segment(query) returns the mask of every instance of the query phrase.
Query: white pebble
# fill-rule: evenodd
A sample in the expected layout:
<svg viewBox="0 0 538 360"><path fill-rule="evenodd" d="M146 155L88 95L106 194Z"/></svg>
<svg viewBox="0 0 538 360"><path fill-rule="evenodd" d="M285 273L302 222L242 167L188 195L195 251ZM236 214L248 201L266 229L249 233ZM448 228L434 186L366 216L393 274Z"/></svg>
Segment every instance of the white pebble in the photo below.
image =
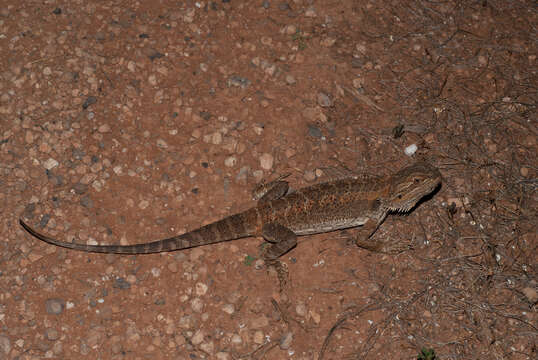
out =
<svg viewBox="0 0 538 360"><path fill-rule="evenodd" d="M58 161L52 158L50 158L44 162L43 165L45 169L50 170L54 168L59 165Z"/></svg>
<svg viewBox="0 0 538 360"><path fill-rule="evenodd" d="M101 133L107 133L111 131L109 130L111 130L109 125L108 124L104 124L100 126L99 125L98 131Z"/></svg>
<svg viewBox="0 0 538 360"><path fill-rule="evenodd" d="M404 152L407 156L411 156L416 152L418 148L416 144L412 144L412 145L407 146L404 151Z"/></svg>
<svg viewBox="0 0 538 360"><path fill-rule="evenodd" d="M196 295L201 296L205 295L207 293L208 287L207 285L201 282L197 282L195 286L195 291Z"/></svg>
<svg viewBox="0 0 538 360"><path fill-rule="evenodd" d="M144 209L148 207L149 205L149 201L145 200L142 200L138 205L138 206L140 209Z"/></svg>
<svg viewBox="0 0 538 360"><path fill-rule="evenodd" d="M260 164L263 170L270 170L273 166L274 159L272 155L267 153L265 153L260 156Z"/></svg>
<svg viewBox="0 0 538 360"><path fill-rule="evenodd" d="M235 311L235 306L232 304L226 304L222 306L222 310L226 313L230 315L234 313Z"/></svg>
<svg viewBox="0 0 538 360"><path fill-rule="evenodd" d="M200 298L194 298L191 302L191 307L194 312L199 313L203 310L204 304Z"/></svg>
<svg viewBox="0 0 538 360"><path fill-rule="evenodd" d="M222 134L220 132L216 132L211 135L211 143L217 145L221 144L222 142Z"/></svg>
<svg viewBox="0 0 538 360"><path fill-rule="evenodd" d="M231 156L225 159L225 166L230 167L231 167L235 166L237 162L237 158L235 156Z"/></svg>
<svg viewBox="0 0 538 360"><path fill-rule="evenodd" d="M160 269L155 267L154 266L151 270L152 275L155 277L159 277L161 273Z"/></svg>

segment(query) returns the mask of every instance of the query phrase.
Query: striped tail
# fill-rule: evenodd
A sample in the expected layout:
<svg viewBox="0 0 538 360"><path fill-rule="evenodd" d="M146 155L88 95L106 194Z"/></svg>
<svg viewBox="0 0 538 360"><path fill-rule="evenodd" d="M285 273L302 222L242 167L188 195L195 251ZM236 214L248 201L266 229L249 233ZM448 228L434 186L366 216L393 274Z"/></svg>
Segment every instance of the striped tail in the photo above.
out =
<svg viewBox="0 0 538 360"><path fill-rule="evenodd" d="M50 244L70 249L87 252L102 253L129 254L145 254L166 252L184 249L221 242L237 239L254 235L256 231L254 226L246 226L251 223L252 215L255 215L255 210L252 209L245 212L233 215L181 235L147 243L128 245L91 245L61 241L42 234L33 229L21 219L19 219L20 225L29 233L33 236L41 240Z"/></svg>

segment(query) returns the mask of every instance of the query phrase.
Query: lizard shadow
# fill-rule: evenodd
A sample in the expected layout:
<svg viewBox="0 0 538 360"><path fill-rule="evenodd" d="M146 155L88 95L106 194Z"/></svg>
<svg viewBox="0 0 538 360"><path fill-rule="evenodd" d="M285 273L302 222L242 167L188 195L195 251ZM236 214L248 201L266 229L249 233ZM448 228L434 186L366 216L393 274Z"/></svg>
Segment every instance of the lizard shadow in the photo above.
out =
<svg viewBox="0 0 538 360"><path fill-rule="evenodd" d="M430 200L438 193L439 193L442 187L442 183L441 183L436 186L436 187L432 192L424 196L410 209L408 213L410 213L412 212L422 204Z"/></svg>

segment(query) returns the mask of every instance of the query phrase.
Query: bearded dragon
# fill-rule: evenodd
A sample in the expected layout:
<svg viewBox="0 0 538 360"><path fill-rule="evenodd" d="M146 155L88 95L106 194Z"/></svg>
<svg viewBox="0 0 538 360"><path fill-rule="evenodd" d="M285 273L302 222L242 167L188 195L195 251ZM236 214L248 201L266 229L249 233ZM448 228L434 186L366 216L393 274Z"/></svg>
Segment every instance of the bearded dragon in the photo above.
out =
<svg viewBox="0 0 538 360"><path fill-rule="evenodd" d="M329 232L337 230L362 226L355 240L358 246L374 251L383 252L392 252L401 248L398 244L388 244L380 240L376 241L369 239L390 212L399 213L410 211L420 199L432 193L441 183L441 175L438 169L424 162L418 162L391 175L380 177L365 177L351 176L320 183L293 191L289 191L288 183L280 178L262 186L257 205L245 211L222 219L186 233L161 240L146 243L129 245L91 245L61 241L37 232L20 218L20 225L31 235L47 243L66 248L87 252L127 254L146 254L179 250L247 237L262 236L269 244L263 256L267 261L274 261L297 245L297 236Z"/></svg>

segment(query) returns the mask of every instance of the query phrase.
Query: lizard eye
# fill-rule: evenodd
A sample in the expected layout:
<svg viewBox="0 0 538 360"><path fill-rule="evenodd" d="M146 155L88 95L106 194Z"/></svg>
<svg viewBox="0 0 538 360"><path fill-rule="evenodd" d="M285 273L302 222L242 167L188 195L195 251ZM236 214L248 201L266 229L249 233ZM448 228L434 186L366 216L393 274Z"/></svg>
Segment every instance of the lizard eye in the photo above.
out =
<svg viewBox="0 0 538 360"><path fill-rule="evenodd" d="M420 182L420 179L419 178L415 178L414 181L415 185L416 184Z"/></svg>
<svg viewBox="0 0 538 360"><path fill-rule="evenodd" d="M398 199L402 199L402 194L400 194L396 197L398 197Z"/></svg>

